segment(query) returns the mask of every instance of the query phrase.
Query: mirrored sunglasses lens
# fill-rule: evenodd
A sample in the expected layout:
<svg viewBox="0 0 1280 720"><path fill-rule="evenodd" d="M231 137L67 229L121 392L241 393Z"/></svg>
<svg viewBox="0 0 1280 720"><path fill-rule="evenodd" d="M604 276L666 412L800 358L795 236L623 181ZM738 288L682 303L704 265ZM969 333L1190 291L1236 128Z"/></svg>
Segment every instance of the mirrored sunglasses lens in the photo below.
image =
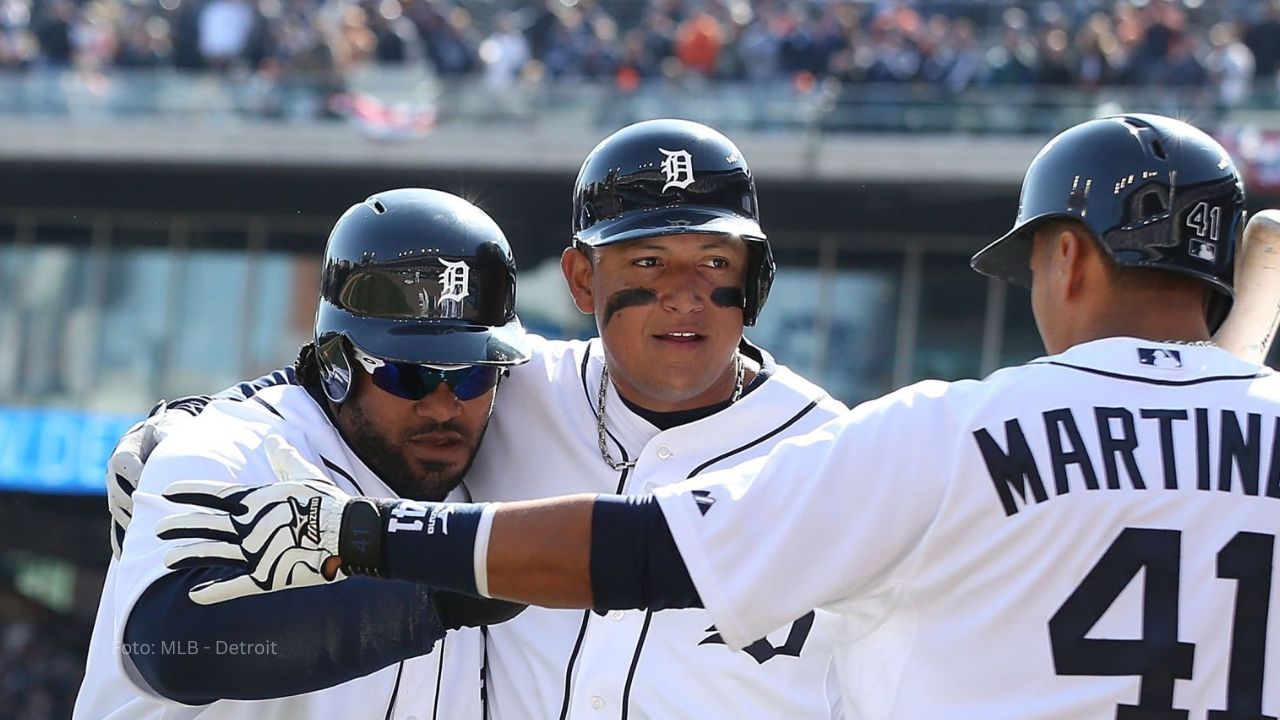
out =
<svg viewBox="0 0 1280 720"><path fill-rule="evenodd" d="M466 401L482 396L496 386L500 373L500 369L484 366L476 366L446 371L418 365L398 363L387 363L371 372L374 384L385 391L403 399L418 401L433 393L441 382L445 382L459 400Z"/></svg>
<svg viewBox="0 0 1280 720"><path fill-rule="evenodd" d="M464 401L474 399L485 394L496 386L500 373L499 368L484 366L472 366L472 367L444 373L445 377L457 398Z"/></svg>
<svg viewBox="0 0 1280 720"><path fill-rule="evenodd" d="M388 363L374 370L372 377L374 384L383 390L398 397L413 401L419 401L433 392L443 380L439 372L415 365L395 363Z"/></svg>

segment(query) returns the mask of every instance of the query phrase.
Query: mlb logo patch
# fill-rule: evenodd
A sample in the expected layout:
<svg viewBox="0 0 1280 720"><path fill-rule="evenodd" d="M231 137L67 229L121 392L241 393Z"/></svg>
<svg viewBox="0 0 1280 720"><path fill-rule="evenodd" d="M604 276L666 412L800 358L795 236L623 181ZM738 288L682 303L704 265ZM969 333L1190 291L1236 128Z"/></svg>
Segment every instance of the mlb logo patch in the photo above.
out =
<svg viewBox="0 0 1280 720"><path fill-rule="evenodd" d="M1216 261L1217 249L1215 245L1205 242L1197 240L1191 240L1189 248L1190 254L1197 258L1211 263Z"/></svg>
<svg viewBox="0 0 1280 720"><path fill-rule="evenodd" d="M1139 363L1143 365L1168 369L1176 369L1183 368L1180 351L1164 348L1140 348L1137 350Z"/></svg>

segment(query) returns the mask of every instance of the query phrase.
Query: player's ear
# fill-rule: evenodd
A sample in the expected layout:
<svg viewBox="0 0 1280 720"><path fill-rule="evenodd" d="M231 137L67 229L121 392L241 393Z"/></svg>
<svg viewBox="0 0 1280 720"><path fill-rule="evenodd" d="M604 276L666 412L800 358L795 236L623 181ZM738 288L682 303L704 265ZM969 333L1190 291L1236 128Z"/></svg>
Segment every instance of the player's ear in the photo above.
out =
<svg viewBox="0 0 1280 720"><path fill-rule="evenodd" d="M1063 274L1063 287L1069 296L1074 296L1084 292L1098 292L1093 289L1097 282L1109 282L1110 259L1098 244L1084 228L1074 223L1065 223L1058 236L1056 250L1061 261L1060 270Z"/></svg>
<svg viewBox="0 0 1280 720"><path fill-rule="evenodd" d="M1071 222L1048 223L1037 236L1042 238L1038 247L1043 253L1039 271L1041 281L1056 289L1053 294L1060 292L1065 294L1064 298L1078 294L1082 288L1084 265L1092 260L1096 260L1089 251L1088 244L1092 242L1086 233L1081 231Z"/></svg>
<svg viewBox="0 0 1280 720"><path fill-rule="evenodd" d="M570 247L564 250L561 259L561 268L575 305L579 311L585 314L594 314L594 298L592 288L592 282L594 267L591 259L587 254L588 250Z"/></svg>

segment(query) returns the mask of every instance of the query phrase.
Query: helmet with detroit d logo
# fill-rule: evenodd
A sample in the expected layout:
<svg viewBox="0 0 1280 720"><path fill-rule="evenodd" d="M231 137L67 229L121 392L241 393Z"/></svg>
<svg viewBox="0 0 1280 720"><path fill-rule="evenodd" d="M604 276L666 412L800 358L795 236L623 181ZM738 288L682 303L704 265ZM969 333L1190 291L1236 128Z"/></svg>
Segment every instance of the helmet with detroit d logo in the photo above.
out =
<svg viewBox="0 0 1280 720"><path fill-rule="evenodd" d="M344 402L351 388L352 346L381 360L419 364L512 366L528 361L530 348L515 310L516 272L511 249L501 229L483 210L457 196L436 190L409 188L381 192L346 210L332 229L326 247L314 334L322 384L326 395L335 402Z"/></svg>
<svg viewBox="0 0 1280 720"><path fill-rule="evenodd" d="M733 142L713 128L687 120L661 119L640 122L623 128L601 141L586 158L576 180L573 202L573 241L579 245L597 247L649 237L690 233L739 235L747 242L748 251L743 324L753 325L767 298L776 271L771 249L760 225L756 191L752 174L743 156Z"/></svg>

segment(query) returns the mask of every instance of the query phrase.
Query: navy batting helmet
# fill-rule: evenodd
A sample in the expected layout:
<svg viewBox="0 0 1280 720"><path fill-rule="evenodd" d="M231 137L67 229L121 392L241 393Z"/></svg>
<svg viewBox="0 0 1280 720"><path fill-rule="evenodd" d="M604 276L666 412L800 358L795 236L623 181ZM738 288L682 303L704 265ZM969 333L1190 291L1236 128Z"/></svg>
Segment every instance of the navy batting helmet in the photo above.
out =
<svg viewBox="0 0 1280 720"><path fill-rule="evenodd" d="M314 334L322 381L326 395L335 402L344 402L350 390L352 359L349 344L374 357L388 361L420 364L512 366L527 361L529 353L523 329L515 313L516 273L511 250L500 228L484 211L459 197L440 191L410 188L382 192L347 210L334 225L326 247Z"/></svg>
<svg viewBox="0 0 1280 720"><path fill-rule="evenodd" d="M705 125L685 120L663 119L634 123L602 140L582 164L575 186L573 206L573 239L575 244L596 247L654 236L696 233L737 235L746 240L749 253L745 293L744 324L753 325L767 298L776 268L767 239L760 227L756 191L751 172L738 148L724 135Z"/></svg>
<svg viewBox="0 0 1280 720"><path fill-rule="evenodd" d="M1053 218L1072 218L1084 224L1117 265L1147 267L1180 273L1202 280L1216 292L1209 312L1210 327L1216 327L1228 312L1234 295L1234 259L1244 222L1244 190L1242 180L1226 150L1206 133L1184 122L1157 115L1136 114L1094 119L1070 128L1051 140L1032 161L1023 182L1018 215L1012 230L974 255L970 264L978 272L1029 287L1031 238L1037 225Z"/></svg>

